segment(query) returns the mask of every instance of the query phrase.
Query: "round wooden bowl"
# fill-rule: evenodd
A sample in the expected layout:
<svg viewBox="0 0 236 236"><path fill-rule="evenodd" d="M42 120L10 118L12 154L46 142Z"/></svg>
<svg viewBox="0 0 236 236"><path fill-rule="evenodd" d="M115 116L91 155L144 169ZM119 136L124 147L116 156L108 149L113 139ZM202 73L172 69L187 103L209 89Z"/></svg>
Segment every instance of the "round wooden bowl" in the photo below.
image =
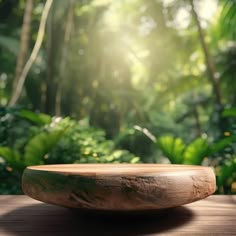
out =
<svg viewBox="0 0 236 236"><path fill-rule="evenodd" d="M44 202L72 208L77 208L99 210L128 211L151 210L174 207L205 198L215 192L215 176L212 168L199 166L177 165L147 164L69 164L67 165L54 165L32 166L25 169L22 179L22 185L24 193L33 198Z"/></svg>

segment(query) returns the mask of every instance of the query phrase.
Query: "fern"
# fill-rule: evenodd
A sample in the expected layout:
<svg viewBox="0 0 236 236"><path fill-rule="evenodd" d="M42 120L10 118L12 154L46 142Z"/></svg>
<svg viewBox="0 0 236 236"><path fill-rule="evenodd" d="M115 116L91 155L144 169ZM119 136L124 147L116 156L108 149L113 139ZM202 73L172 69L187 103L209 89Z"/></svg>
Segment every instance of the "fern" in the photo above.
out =
<svg viewBox="0 0 236 236"><path fill-rule="evenodd" d="M37 113L37 114L28 110L21 109L23 110L21 110L16 114L22 118L26 119L38 125L45 125L51 123L52 119L50 116L43 113Z"/></svg>
<svg viewBox="0 0 236 236"><path fill-rule="evenodd" d="M169 136L165 136L158 139L157 144L161 149L164 155L169 159L171 163L176 164L182 163L183 159L183 153L185 149L185 145L182 139Z"/></svg>
<svg viewBox="0 0 236 236"><path fill-rule="evenodd" d="M223 9L221 13L221 18L222 34L225 35L225 34L233 38L235 38L236 32L234 23L236 18L236 7L235 0L222 0L223 4Z"/></svg>
<svg viewBox="0 0 236 236"><path fill-rule="evenodd" d="M182 139L178 138L175 138L171 136L166 136L162 137L157 140L157 144L163 153L169 160L172 164L183 164L200 165L205 157L212 155L218 152L223 150L226 147L236 141L236 137L234 134L233 136L222 139L215 143L211 145L210 146L206 139L200 138L196 139L188 145L185 145Z"/></svg>
<svg viewBox="0 0 236 236"><path fill-rule="evenodd" d="M187 164L200 165L205 157L209 154L209 150L210 150L208 142L204 139L200 138L198 138L188 145L185 150L183 156L184 154L183 160L184 158L184 162L182 163Z"/></svg>
<svg viewBox="0 0 236 236"><path fill-rule="evenodd" d="M44 132L39 134L33 137L28 143L25 148L24 156L24 160L27 165L36 165L43 164L43 159L52 149L58 142L62 136L64 134L65 130L52 130L54 131Z"/></svg>
<svg viewBox="0 0 236 236"><path fill-rule="evenodd" d="M8 147L0 147L0 156L12 167L16 169L20 170L24 169L24 165L22 161L22 158L19 152Z"/></svg>
<svg viewBox="0 0 236 236"><path fill-rule="evenodd" d="M157 144L162 151L165 156L169 159L172 164L190 164L197 165L201 164L205 156L206 157L209 153L209 146L206 140L199 138L195 140L191 143L189 145L185 145L185 144L182 139L169 136L165 136L158 139Z"/></svg>

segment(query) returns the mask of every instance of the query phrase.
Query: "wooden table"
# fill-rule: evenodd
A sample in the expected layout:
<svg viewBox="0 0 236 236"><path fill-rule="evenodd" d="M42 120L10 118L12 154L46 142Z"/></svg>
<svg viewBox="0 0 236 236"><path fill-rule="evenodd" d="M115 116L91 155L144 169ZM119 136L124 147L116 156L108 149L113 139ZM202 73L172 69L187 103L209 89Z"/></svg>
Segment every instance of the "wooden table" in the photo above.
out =
<svg viewBox="0 0 236 236"><path fill-rule="evenodd" d="M22 236L33 235L68 235L107 235L111 236L120 235L192 235L217 235L221 236L230 235L236 235L236 196L225 196L215 195L203 200L185 206L159 212L155 212L138 215L121 215L86 212L81 212L42 203L25 196L3 195L0 198L0 236L11 235L18 235Z"/></svg>

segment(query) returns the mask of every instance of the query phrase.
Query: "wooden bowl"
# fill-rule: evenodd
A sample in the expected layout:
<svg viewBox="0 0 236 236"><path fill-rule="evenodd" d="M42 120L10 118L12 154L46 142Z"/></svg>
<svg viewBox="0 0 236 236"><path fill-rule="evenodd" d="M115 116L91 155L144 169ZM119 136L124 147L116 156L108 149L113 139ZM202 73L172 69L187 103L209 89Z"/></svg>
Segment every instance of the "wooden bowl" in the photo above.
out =
<svg viewBox="0 0 236 236"><path fill-rule="evenodd" d="M147 164L69 164L67 165L54 165L32 166L25 169L22 179L22 185L24 193L33 198L44 202L72 208L77 208L99 210L130 211L147 210L151 210L174 207L205 198L215 192L215 176L212 168L199 166L177 165Z"/></svg>

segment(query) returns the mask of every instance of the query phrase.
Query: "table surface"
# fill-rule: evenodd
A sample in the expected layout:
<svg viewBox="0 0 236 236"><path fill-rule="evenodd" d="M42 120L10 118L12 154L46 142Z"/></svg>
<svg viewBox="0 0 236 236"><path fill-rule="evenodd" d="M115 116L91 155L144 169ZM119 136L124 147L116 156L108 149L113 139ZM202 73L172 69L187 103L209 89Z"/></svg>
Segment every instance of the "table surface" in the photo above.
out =
<svg viewBox="0 0 236 236"><path fill-rule="evenodd" d="M73 210L51 205L45 204L22 195L0 195L0 236L11 235L18 235L22 236L33 235L68 235L107 235L111 236L122 235L191 235L217 235L221 236L230 235L236 235L236 195L217 195L211 196L206 199L177 208L155 212L143 213L133 215L131 214L121 214L94 212L82 212L78 210Z"/></svg>

